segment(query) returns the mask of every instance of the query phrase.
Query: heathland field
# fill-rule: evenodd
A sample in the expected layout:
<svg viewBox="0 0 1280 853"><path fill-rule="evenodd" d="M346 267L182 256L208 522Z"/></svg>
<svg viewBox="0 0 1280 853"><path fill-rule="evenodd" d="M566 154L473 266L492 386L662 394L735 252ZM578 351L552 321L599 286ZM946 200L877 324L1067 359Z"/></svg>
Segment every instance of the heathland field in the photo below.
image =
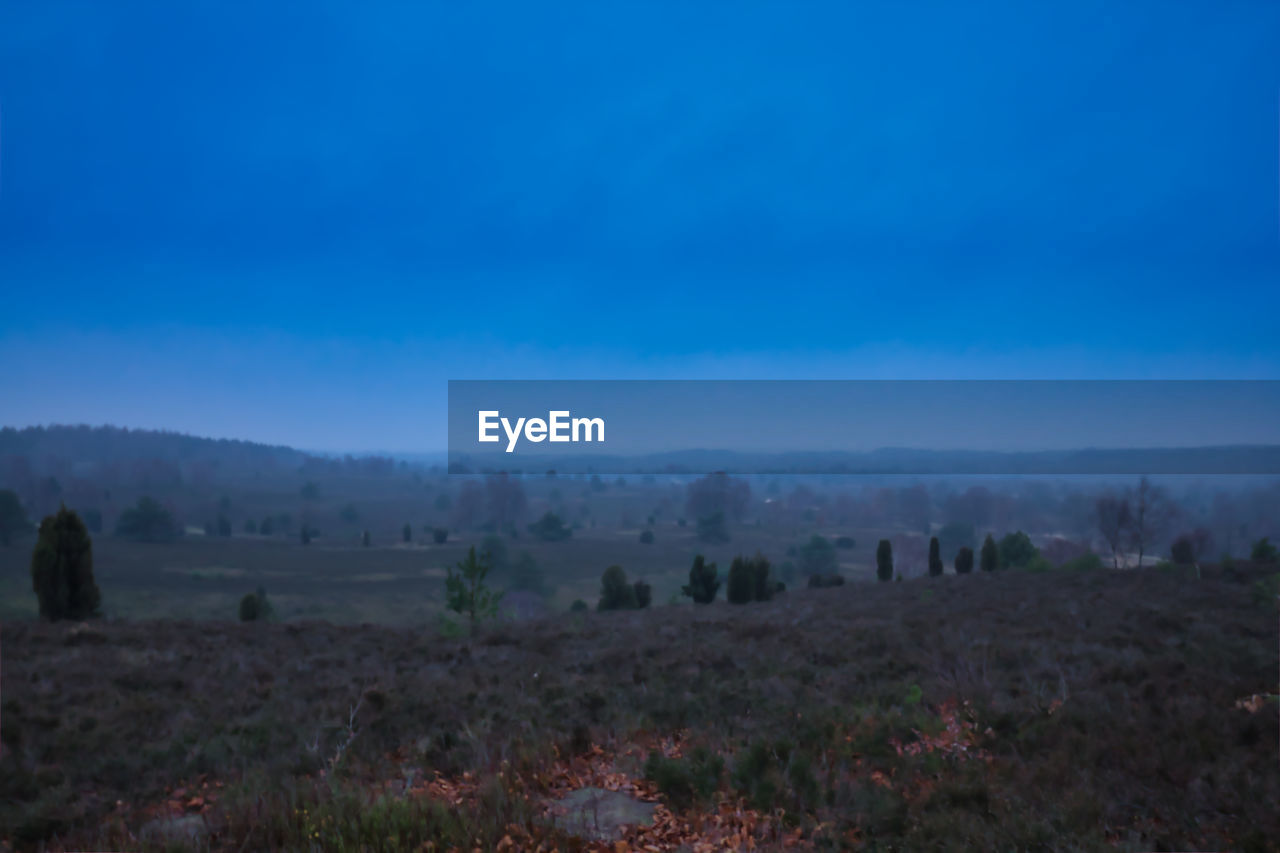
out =
<svg viewBox="0 0 1280 853"><path fill-rule="evenodd" d="M1277 704L1277 610L1265 583L1275 567L1242 563L1183 570L1000 572L787 592L768 602L579 613L484 627L475 638L444 638L431 628L176 619L53 624L8 620L3 624L3 757L0 766L0 832L15 849L148 849L165 846L218 849L730 849L734 848L1267 850L1280 840ZM371 607L380 575L420 579L420 587L400 585L406 619L437 596L430 570L459 555L445 548L362 550L359 572L340 549L308 551L311 581L265 545L233 540L166 562L148 583L166 603L188 600L193 613L218 610L264 573L282 602L316 600L323 606ZM556 823L548 810L567 793L593 788L617 790L653 822L609 833ZM129 550L104 546L100 584L119 601L130 588Z"/></svg>

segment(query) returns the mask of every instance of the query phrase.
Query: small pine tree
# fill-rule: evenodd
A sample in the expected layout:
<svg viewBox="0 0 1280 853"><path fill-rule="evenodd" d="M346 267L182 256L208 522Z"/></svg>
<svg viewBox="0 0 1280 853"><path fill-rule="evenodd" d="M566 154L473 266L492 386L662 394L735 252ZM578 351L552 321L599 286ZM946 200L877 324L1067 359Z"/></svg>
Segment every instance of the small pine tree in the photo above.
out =
<svg viewBox="0 0 1280 853"><path fill-rule="evenodd" d="M935 535L930 541L928 559L928 571L931 576L939 576L943 574L944 570L944 565L941 556L940 540Z"/></svg>
<svg viewBox="0 0 1280 853"><path fill-rule="evenodd" d="M413 538L412 527L409 523L405 523L402 529L402 539L404 543L411 543Z"/></svg>
<svg viewBox="0 0 1280 853"><path fill-rule="evenodd" d="M490 567L487 557L478 557L475 547L471 545L467 557L457 564L457 575L451 567L446 578L446 606L453 611L468 616L469 632L473 635L478 620L496 617L502 592L491 589L485 583Z"/></svg>
<svg viewBox="0 0 1280 853"><path fill-rule="evenodd" d="M614 565L607 568L602 575L601 595L598 602L597 611L636 609L636 590L627 580L624 570L620 566Z"/></svg>
<svg viewBox="0 0 1280 853"><path fill-rule="evenodd" d="M877 575L879 581L884 582L892 580L893 576L893 564L892 545L888 539L883 539L879 541L876 553Z"/></svg>
<svg viewBox="0 0 1280 853"><path fill-rule="evenodd" d="M980 563L980 567L983 572L992 572L998 569L999 565L999 549L992 535L988 534L985 539L981 548Z"/></svg>
<svg viewBox="0 0 1280 853"><path fill-rule="evenodd" d="M964 575L972 572L974 563L974 554L971 548L964 546L959 549L955 557L954 566L957 575Z"/></svg>
<svg viewBox="0 0 1280 853"><path fill-rule="evenodd" d="M71 619L80 620L99 615L100 591L94 579L92 568L92 543L85 525L77 514L63 506L56 515L47 516L41 523L31 561L31 573L34 591L37 595L40 615L47 620Z"/></svg>
<svg viewBox="0 0 1280 853"><path fill-rule="evenodd" d="M717 576L716 563L707 564L702 555L696 555L689 573L689 584L682 587L682 594L690 598L697 604L708 604L714 601L721 583Z"/></svg>

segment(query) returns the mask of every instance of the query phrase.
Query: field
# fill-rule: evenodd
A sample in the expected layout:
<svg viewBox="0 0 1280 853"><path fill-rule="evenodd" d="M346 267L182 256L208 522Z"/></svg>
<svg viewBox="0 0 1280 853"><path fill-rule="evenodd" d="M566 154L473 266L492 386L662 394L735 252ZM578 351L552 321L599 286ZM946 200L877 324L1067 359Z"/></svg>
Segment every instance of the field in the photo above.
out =
<svg viewBox="0 0 1280 853"><path fill-rule="evenodd" d="M1242 563L1193 573L1162 570L980 574L787 592L770 603L652 608L641 612L576 614L488 627L474 639L443 638L429 628L292 622L263 624L187 620L107 620L84 627L7 620L2 628L4 756L0 759L0 825L7 846L25 849L150 849L165 845L214 849L516 849L555 844L562 849L606 848L605 843L571 838L542 819L546 801L588 781L661 802L659 829L629 831L629 845L701 850L706 843L828 849L1275 849L1280 833L1277 610L1257 585L1276 568ZM221 608L279 562L235 542L164 566L166 602L191 595L192 608ZM448 561L457 552L386 548L361 553L364 574L410 576ZM326 565L340 553L315 550L315 595L333 603L378 583ZM102 548L104 592L126 587L129 551ZM287 603L305 580L273 575L271 588ZM193 590L227 597L215 606ZM423 577L423 600L437 594ZM217 566L247 573L214 575Z"/></svg>
<svg viewBox="0 0 1280 853"><path fill-rule="evenodd" d="M94 537L94 572L104 593L103 614L112 618L234 618L240 597L262 585L282 619L321 619L340 623L421 624L435 619L442 609L445 571L464 557L469 546L483 547L484 536L473 531L454 535L444 544L385 542L362 548L357 539L339 544L320 540L304 547L294 538L237 535L229 538L190 535L168 544L137 543L108 536ZM602 570L613 563L622 564L632 579L645 579L654 586L655 601L666 602L679 593L694 554L700 552L726 569L734 555L761 549L777 555L803 537L789 538L745 528L728 544L699 543L692 530L671 524L660 527L653 545L638 545L639 529L580 529L568 541L549 543L529 539L507 540L511 558L527 550L544 570L547 581L554 589L546 605L552 610L566 610L574 599L597 600ZM33 618L38 615L29 572L31 538L8 548L0 547L0 619ZM848 577L870 576L871 570L873 530L859 536L859 548L841 552L842 568Z"/></svg>

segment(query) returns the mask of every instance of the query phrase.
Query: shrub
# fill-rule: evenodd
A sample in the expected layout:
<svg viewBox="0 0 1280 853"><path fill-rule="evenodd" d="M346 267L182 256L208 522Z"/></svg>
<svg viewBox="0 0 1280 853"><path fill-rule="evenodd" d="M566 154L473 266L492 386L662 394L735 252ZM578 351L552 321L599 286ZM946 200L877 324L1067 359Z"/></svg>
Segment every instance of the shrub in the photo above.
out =
<svg viewBox="0 0 1280 853"><path fill-rule="evenodd" d="M972 524L960 522L949 522L941 527L938 534L941 548L943 553L956 553L960 547L968 547L972 550L976 545L976 535Z"/></svg>
<svg viewBox="0 0 1280 853"><path fill-rule="evenodd" d="M449 533L447 528L440 527L432 528L432 539L435 544L440 545L445 544L448 538Z"/></svg>
<svg viewBox="0 0 1280 853"><path fill-rule="evenodd" d="M412 527L409 523L405 523L402 529L402 540L406 543L411 543L413 538Z"/></svg>
<svg viewBox="0 0 1280 853"><path fill-rule="evenodd" d="M740 604L751 602L754 597L754 580L752 574L752 566L747 558L739 556L734 558L729 569L726 590L726 596L729 603Z"/></svg>
<svg viewBox="0 0 1280 853"><path fill-rule="evenodd" d="M171 513L155 500L149 497L139 498L136 506L125 510L118 519L115 532L117 536L141 542L166 542L176 538L178 531L177 525Z"/></svg>
<svg viewBox="0 0 1280 853"><path fill-rule="evenodd" d="M58 513L47 517L41 522L31 560L31 575L41 617L53 621L64 619L82 620L99 614L100 592L93 575L91 540L83 522L76 513L63 506Z"/></svg>
<svg viewBox="0 0 1280 853"><path fill-rule="evenodd" d="M1096 554L1090 552L1067 561L1062 564L1059 568L1066 571L1094 571L1102 569L1105 567L1103 560Z"/></svg>
<svg viewBox="0 0 1280 853"><path fill-rule="evenodd" d="M589 610L589 606L583 599L575 599L570 606L570 612L578 613L581 612L585 612Z"/></svg>
<svg viewBox="0 0 1280 853"><path fill-rule="evenodd" d="M549 542L562 541L572 537L572 531L557 514L548 511L535 523L528 525L529 532L540 541Z"/></svg>
<svg viewBox="0 0 1280 853"><path fill-rule="evenodd" d="M957 553L954 562L954 568L957 575L964 575L972 572L974 563L974 554L972 549L968 547L961 547Z"/></svg>
<svg viewBox="0 0 1280 853"><path fill-rule="evenodd" d="M999 549L992 535L988 534L984 540L981 551L980 562L980 567L983 572L993 572L999 568Z"/></svg>
<svg viewBox="0 0 1280 853"><path fill-rule="evenodd" d="M1265 563L1276 563L1280 558L1280 552L1278 552L1277 547L1270 542L1268 537L1264 537L1253 544L1250 558L1252 561Z"/></svg>
<svg viewBox="0 0 1280 853"><path fill-rule="evenodd" d="M653 531L646 529L639 534L639 542L642 544L653 544L655 540L655 535Z"/></svg>
<svg viewBox="0 0 1280 853"><path fill-rule="evenodd" d="M361 543L363 547L371 547L371 536L370 531L366 529L363 532L361 538Z"/></svg>
<svg viewBox="0 0 1280 853"><path fill-rule="evenodd" d="M274 610L265 592L264 588L260 586L254 593L247 594L241 599L239 607L239 619L244 622L253 621L264 621L270 619L274 614Z"/></svg>
<svg viewBox="0 0 1280 853"><path fill-rule="evenodd" d="M704 747L696 747L685 758L669 758L656 751L651 751L644 765L644 777L655 784L674 811L685 811L697 803L708 801L719 787L724 769L724 760Z"/></svg>
<svg viewBox="0 0 1280 853"><path fill-rule="evenodd" d="M1255 602L1262 604L1269 604L1273 606L1280 604L1280 573L1276 573L1256 581L1253 586L1253 594Z"/></svg>
<svg viewBox="0 0 1280 853"><path fill-rule="evenodd" d="M1053 569L1052 563L1045 557L1038 553L1022 567L1024 571L1040 573L1049 571Z"/></svg>
<svg viewBox="0 0 1280 853"><path fill-rule="evenodd" d="M834 543L836 548L845 549L853 549L856 545L856 540L849 536L842 535L836 538Z"/></svg>
<svg viewBox="0 0 1280 853"><path fill-rule="evenodd" d="M1021 531L1005 535L1000 541L997 547L998 559L998 565L1002 568L1023 568L1039 554L1039 550L1035 547L1027 534Z"/></svg>
<svg viewBox="0 0 1280 853"><path fill-rule="evenodd" d="M697 604L708 604L714 601L721 583L717 576L717 568L715 563L706 564L703 555L695 555L689 574L689 584L682 586L682 594L690 598Z"/></svg>
<svg viewBox="0 0 1280 853"><path fill-rule="evenodd" d="M600 611L636 609L637 605L635 588L628 582L624 571L621 566L614 565L609 567L603 572L601 583L601 593L596 609Z"/></svg>
<svg viewBox="0 0 1280 853"><path fill-rule="evenodd" d="M944 565L941 556L941 548L939 538L935 536L931 538L929 547L928 562L928 571L931 576L939 576L943 574L944 570Z"/></svg>
<svg viewBox="0 0 1280 853"><path fill-rule="evenodd" d="M723 512L717 512L708 516L699 518L697 522L697 536L700 541L711 543L724 543L730 540L725 516Z"/></svg>
<svg viewBox="0 0 1280 853"><path fill-rule="evenodd" d="M634 596L637 610L646 608L650 605L652 598L652 590L651 586L642 580L637 580L634 585Z"/></svg>
<svg viewBox="0 0 1280 853"><path fill-rule="evenodd" d="M828 574L824 575L811 575L808 580L807 584L808 588L826 588L840 586L844 585L845 580L840 574Z"/></svg>
<svg viewBox="0 0 1280 853"><path fill-rule="evenodd" d="M876 553L877 575L878 579L882 582L886 582L892 579L893 575L893 564L892 545L888 539L881 539L878 545Z"/></svg>
<svg viewBox="0 0 1280 853"><path fill-rule="evenodd" d="M819 575L832 574L838 571L838 559L835 548L827 539L819 535L815 535L810 538L809 542L797 549L796 553L800 569L804 574L813 575Z"/></svg>

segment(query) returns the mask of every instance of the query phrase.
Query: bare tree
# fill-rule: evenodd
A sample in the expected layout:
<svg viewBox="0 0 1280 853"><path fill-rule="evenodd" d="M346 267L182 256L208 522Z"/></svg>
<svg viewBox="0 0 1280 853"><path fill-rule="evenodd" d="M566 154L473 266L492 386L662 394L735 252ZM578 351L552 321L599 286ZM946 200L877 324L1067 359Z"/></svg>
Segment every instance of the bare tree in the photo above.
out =
<svg viewBox="0 0 1280 853"><path fill-rule="evenodd" d="M1162 487L1151 484L1147 477L1143 476L1133 496L1132 504L1131 522L1128 527L1129 539L1138 552L1138 568L1142 567L1144 554L1147 548L1156 546L1177 516L1177 508L1166 490Z"/></svg>
<svg viewBox="0 0 1280 853"><path fill-rule="evenodd" d="M1095 505L1095 516L1098 529L1110 548L1113 558L1113 567L1119 568L1120 551L1132 522L1132 517L1128 495L1117 496L1109 493L1098 498Z"/></svg>

